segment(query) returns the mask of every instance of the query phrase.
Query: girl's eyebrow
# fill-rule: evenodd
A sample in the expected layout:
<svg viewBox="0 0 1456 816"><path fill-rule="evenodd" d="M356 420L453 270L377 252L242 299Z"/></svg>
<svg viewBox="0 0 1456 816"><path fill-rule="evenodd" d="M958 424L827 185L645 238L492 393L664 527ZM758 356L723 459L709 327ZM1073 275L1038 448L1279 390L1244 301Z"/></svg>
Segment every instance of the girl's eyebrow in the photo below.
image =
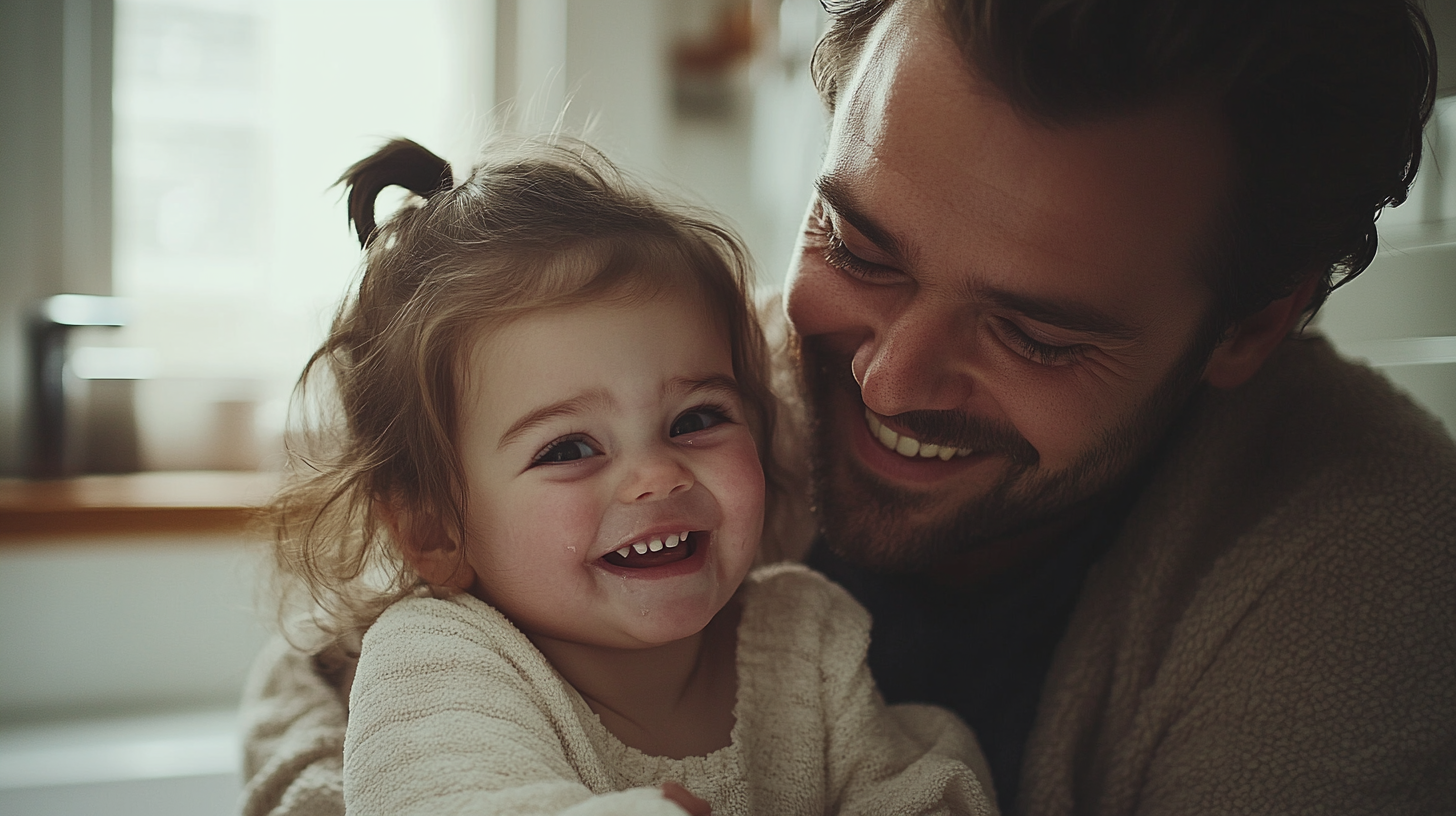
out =
<svg viewBox="0 0 1456 816"><path fill-rule="evenodd" d="M589 390L570 398L556 402L528 412L511 425L502 435L498 443L497 450L502 449L532 429L553 419L580 414L588 410L598 408L612 404L613 399L607 390L598 388ZM725 392L738 395L740 390L734 377L721 374L711 374L697 377L676 377L666 381L663 386L663 393L693 393L703 391Z"/></svg>
<svg viewBox="0 0 1456 816"><path fill-rule="evenodd" d="M612 403L611 395L605 389L592 389L576 396L530 411L515 422L503 433L498 443L498 451L531 429L553 419L579 414L589 409Z"/></svg>
<svg viewBox="0 0 1456 816"><path fill-rule="evenodd" d="M696 377L676 377L669 380L664 384L664 393L693 393L701 391L712 391L727 392L737 396L741 390L733 377L722 374L712 374Z"/></svg>

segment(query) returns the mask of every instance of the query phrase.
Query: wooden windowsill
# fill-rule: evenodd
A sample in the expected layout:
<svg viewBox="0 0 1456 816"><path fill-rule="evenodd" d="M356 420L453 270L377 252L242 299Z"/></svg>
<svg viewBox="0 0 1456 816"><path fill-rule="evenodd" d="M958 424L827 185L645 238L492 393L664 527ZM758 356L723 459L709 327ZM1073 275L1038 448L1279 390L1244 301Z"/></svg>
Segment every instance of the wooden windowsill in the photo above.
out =
<svg viewBox="0 0 1456 816"><path fill-rule="evenodd" d="M257 508L266 501L279 484L279 474L265 472L150 472L133 474L84 476L58 480L0 480L0 545L47 538L164 533L243 533Z"/></svg>

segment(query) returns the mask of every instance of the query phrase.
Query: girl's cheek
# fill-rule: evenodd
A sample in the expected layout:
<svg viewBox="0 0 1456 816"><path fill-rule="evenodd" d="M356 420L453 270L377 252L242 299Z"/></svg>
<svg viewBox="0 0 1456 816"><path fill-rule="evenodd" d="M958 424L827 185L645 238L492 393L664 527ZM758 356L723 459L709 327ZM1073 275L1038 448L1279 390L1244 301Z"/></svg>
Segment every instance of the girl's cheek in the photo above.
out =
<svg viewBox="0 0 1456 816"><path fill-rule="evenodd" d="M745 434L744 439L735 444L730 453L731 459L725 468L725 479L729 482L726 486L732 493L737 504L755 506L761 511L764 502L765 478L755 443L749 435Z"/></svg>

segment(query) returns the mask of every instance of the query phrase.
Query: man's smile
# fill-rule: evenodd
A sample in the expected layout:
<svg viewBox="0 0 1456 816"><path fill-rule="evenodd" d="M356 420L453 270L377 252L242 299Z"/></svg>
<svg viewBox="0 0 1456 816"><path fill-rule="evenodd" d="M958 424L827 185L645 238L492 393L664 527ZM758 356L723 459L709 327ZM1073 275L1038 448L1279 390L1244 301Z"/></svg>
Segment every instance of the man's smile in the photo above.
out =
<svg viewBox="0 0 1456 816"><path fill-rule="evenodd" d="M976 451L968 448L943 447L932 443L925 443L902 431L898 432L883 421L866 406L864 416L871 435L885 448L908 458L921 458L925 459L938 458L942 461L948 461L953 457L967 457Z"/></svg>

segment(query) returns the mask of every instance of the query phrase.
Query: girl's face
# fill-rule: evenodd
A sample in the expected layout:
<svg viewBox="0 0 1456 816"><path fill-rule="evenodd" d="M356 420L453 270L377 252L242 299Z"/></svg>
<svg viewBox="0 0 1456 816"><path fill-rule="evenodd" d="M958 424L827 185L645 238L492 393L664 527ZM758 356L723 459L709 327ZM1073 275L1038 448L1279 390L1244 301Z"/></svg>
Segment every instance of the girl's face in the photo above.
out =
<svg viewBox="0 0 1456 816"><path fill-rule="evenodd" d="M465 559L474 574L470 592L501 610L528 636L596 646L642 649L697 634L733 595L754 559L763 522L764 477L734 376L727 334L696 296L673 289L639 304L586 305L530 314L480 342L470 360L459 419L461 449L468 493Z"/></svg>

